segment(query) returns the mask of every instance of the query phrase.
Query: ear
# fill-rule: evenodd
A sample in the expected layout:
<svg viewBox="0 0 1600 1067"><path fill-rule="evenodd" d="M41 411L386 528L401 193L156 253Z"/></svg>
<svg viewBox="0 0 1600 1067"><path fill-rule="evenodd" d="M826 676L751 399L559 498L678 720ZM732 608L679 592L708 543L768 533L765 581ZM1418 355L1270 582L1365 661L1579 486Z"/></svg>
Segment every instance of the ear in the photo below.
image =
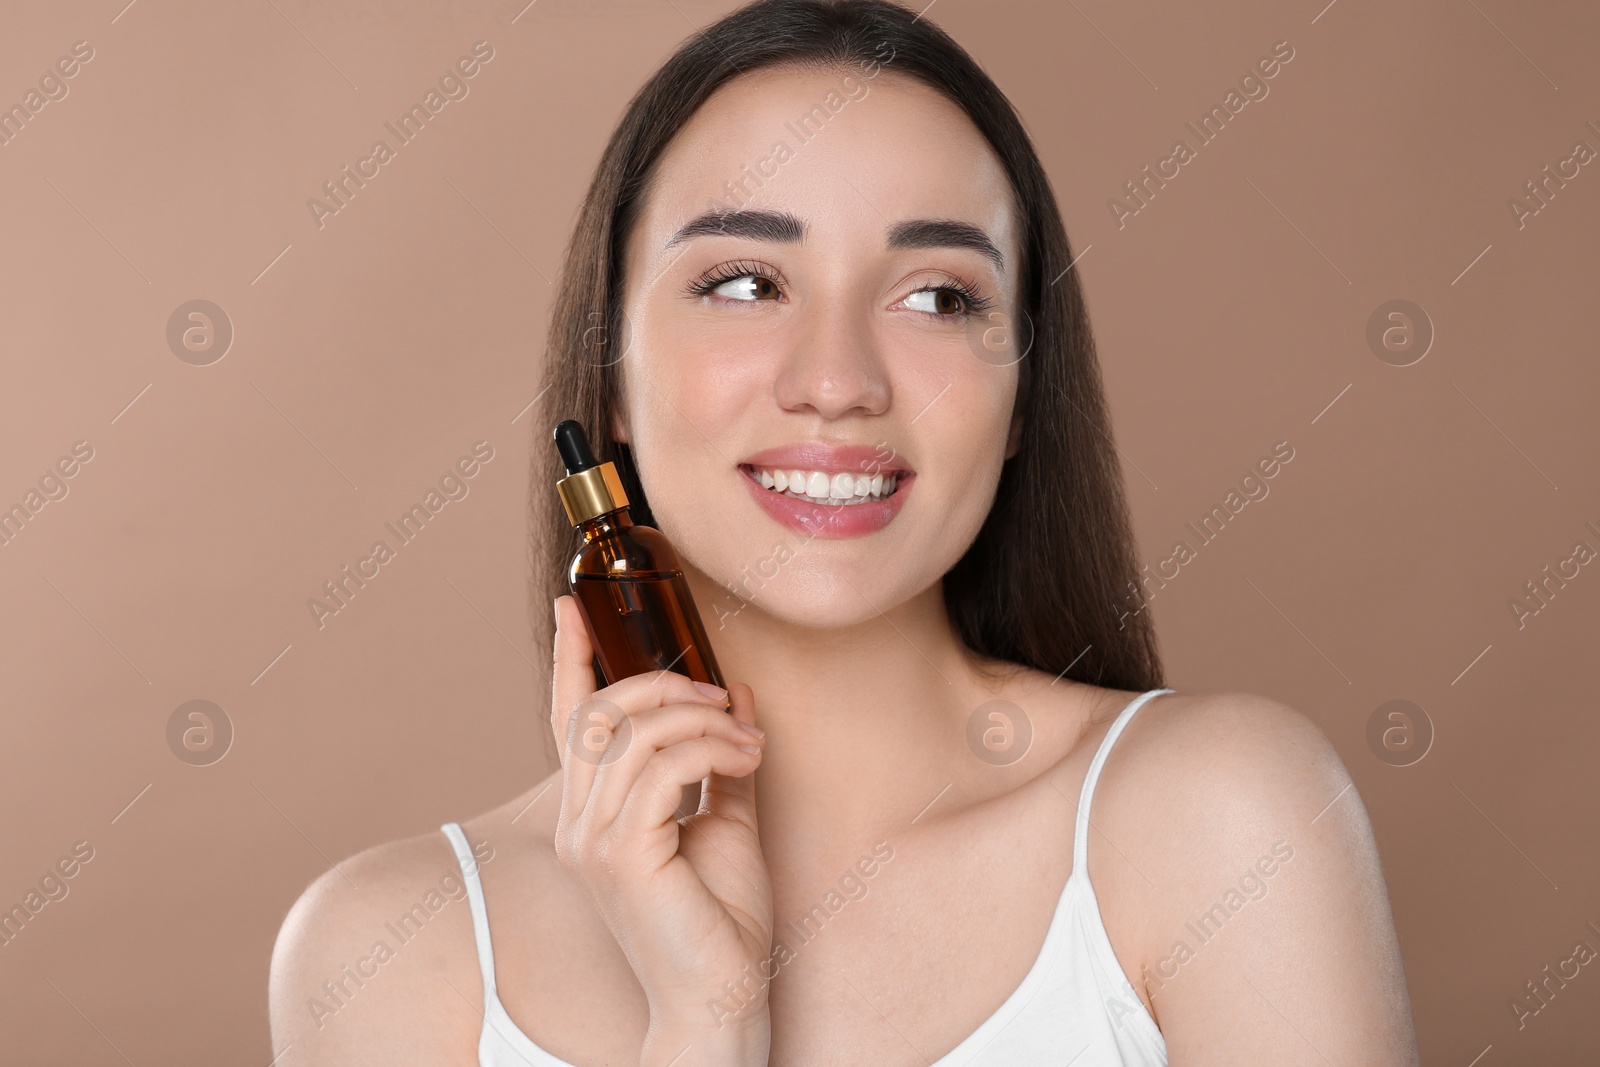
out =
<svg viewBox="0 0 1600 1067"><path fill-rule="evenodd" d="M630 443L625 422L620 411L613 410L611 428L612 440L624 443Z"/></svg>

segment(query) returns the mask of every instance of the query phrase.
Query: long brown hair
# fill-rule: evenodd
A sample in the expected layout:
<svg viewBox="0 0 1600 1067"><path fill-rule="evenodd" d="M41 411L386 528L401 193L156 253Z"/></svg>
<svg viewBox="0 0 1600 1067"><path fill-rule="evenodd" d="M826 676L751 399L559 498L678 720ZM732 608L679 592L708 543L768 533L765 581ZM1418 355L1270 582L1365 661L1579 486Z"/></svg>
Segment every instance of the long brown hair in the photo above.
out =
<svg viewBox="0 0 1600 1067"><path fill-rule="evenodd" d="M586 426L597 459L614 461L626 487L635 521L655 525L626 445L609 439L618 396L616 363L627 342L622 335L623 248L642 209L654 166L668 143L712 92L731 78L764 66L859 69L878 63L922 81L955 102L981 131L1009 173L1022 244L1018 322L1032 325L1031 346L1019 367L1018 408L1024 416L1018 453L1004 463L993 507L972 545L942 581L953 630L976 656L1022 665L1090 684L1141 692L1165 684L1149 612L1136 611L1138 566L1090 325L1052 188L1025 129L1007 98L963 49L928 19L887 0L754 0L689 38L635 94L601 155L568 246L550 324L530 465L530 615L539 648L549 649L554 634L550 600L569 591L564 571L578 540L552 486L564 473L549 434L558 421L572 417Z"/></svg>

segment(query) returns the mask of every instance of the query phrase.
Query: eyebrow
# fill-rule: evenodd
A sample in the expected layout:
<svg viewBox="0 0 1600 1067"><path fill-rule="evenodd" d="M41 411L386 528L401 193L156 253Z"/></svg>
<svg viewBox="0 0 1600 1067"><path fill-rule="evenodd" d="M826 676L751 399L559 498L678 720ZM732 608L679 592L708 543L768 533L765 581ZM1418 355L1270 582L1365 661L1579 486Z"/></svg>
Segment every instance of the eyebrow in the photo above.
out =
<svg viewBox="0 0 1600 1067"><path fill-rule="evenodd" d="M808 230L805 222L789 212L759 210L713 211L697 216L674 233L663 248L668 248L697 236L725 236L782 243L800 243ZM1004 255L983 230L968 223L947 219L911 219L892 224L886 234L886 247L891 249L952 247L973 249L988 258L1000 272L1004 271Z"/></svg>

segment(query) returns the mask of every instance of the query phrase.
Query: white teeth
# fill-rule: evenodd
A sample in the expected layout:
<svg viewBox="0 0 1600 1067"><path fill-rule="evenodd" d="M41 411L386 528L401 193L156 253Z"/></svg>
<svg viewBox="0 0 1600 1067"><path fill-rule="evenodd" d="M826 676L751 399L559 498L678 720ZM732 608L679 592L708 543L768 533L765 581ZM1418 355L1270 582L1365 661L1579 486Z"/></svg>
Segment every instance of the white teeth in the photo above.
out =
<svg viewBox="0 0 1600 1067"><path fill-rule="evenodd" d="M875 473L869 476L863 473L792 470L772 468L750 468L754 477L764 488L820 504L847 505L881 500L894 492L897 481L895 474Z"/></svg>

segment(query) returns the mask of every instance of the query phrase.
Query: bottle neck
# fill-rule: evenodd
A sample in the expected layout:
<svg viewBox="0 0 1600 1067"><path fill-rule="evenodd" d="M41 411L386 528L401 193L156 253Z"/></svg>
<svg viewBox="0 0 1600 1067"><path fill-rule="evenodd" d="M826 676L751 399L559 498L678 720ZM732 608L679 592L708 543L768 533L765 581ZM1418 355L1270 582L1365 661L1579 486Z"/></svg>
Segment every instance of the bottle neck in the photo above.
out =
<svg viewBox="0 0 1600 1067"><path fill-rule="evenodd" d="M635 525L632 519L627 504L595 517L580 524L578 528L581 532L586 543L604 538Z"/></svg>

